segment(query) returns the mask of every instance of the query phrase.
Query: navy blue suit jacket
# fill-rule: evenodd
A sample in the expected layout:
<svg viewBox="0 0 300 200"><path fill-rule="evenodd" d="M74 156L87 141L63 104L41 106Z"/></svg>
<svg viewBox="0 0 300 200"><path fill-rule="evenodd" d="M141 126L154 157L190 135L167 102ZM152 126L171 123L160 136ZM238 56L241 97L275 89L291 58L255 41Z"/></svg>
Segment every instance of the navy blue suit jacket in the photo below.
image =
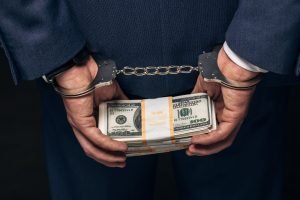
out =
<svg viewBox="0 0 300 200"><path fill-rule="evenodd" d="M60 66L71 58L85 45L94 53L112 58L118 66L177 65L185 64L196 65L198 55L204 51L209 51L217 44L227 41L228 45L238 54L253 64L273 72L294 74L299 50L299 40L300 0L294 0L80 0L0 0L0 36L11 66L15 80L36 78ZM280 88L258 87L250 106L248 115L232 147L216 156L187 158L181 151L173 154L178 186L182 189L183 199L240 200L256 199L273 200L280 199L282 191L284 140L286 130L287 110L283 105L287 104L287 90ZM117 170L99 165L84 155L68 123L62 100L51 87L42 82L41 89L44 118L44 138L51 191L53 199L151 199L148 190L152 190L156 156L129 158L127 167L123 170ZM118 77L119 83L129 97L139 96L147 98L184 93L194 87L197 74L182 75L141 77ZM115 190L116 184L123 186Z"/></svg>
<svg viewBox="0 0 300 200"><path fill-rule="evenodd" d="M0 0L0 32L1 40L10 64L15 81L22 79L35 79L57 68L70 59L85 45L93 52L114 59L120 67L127 65L138 66L155 65L186 64L196 65L198 55L205 50L209 50L215 45L226 41L236 53L253 64L272 72L283 74L294 73L299 59L300 29L300 0L294 0L208 0L190 0L186 1L178 0L132 0L128 1L112 0L91 0L87 1L79 0L29 0L25 1L17 0L12 1ZM146 90L149 97L176 93L191 89L196 76L185 75L179 79L175 76L169 77L142 78L136 77L120 77L119 81L126 92L135 95L143 96ZM160 87L162 92L158 94L149 92L154 87Z"/></svg>

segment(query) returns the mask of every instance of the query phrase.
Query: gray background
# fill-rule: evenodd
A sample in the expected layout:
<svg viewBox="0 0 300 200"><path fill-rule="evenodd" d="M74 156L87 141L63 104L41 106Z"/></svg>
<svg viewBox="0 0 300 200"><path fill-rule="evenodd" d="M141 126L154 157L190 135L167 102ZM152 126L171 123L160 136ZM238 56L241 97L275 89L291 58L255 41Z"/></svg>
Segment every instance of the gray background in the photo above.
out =
<svg viewBox="0 0 300 200"><path fill-rule="evenodd" d="M44 154L41 139L40 101L38 92L34 82L30 81L23 82L16 87L12 80L8 65L3 52L0 49L0 107L0 123L1 127L0 132L0 199L7 200L27 199L34 200L34 199L45 200L50 199L48 188ZM300 110L300 90L299 86L295 86L290 89L290 102L288 106L289 112L290 124L285 134L289 134L289 145L288 158L286 162L285 199L290 200L298 199L300 192L298 188L300 185L299 179L300 175L299 171L300 167L299 151L300 137L299 138L300 129L298 126L298 114ZM155 187L154 196L154 200L167 199L177 199L176 192L176 187L170 162L170 158L166 155L161 155L157 168L157 182Z"/></svg>

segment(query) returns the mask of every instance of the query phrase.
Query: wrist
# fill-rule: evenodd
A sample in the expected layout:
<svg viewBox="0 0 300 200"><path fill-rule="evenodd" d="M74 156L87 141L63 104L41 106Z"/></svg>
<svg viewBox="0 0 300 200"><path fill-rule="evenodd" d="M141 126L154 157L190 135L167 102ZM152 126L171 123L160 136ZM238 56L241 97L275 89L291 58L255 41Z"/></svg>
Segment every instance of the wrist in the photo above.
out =
<svg viewBox="0 0 300 200"><path fill-rule="evenodd" d="M86 47L83 47L74 57L66 62L58 68L49 72L49 73L43 75L42 77L46 83L52 83L54 82L56 77L60 74L67 70L76 65L84 65L89 56L89 53Z"/></svg>
<svg viewBox="0 0 300 200"><path fill-rule="evenodd" d="M98 69L97 65L91 56L89 56L89 57L83 65L74 65L74 66L58 75L55 79L59 87L60 87L65 90L80 90L85 88L89 86L94 79L97 73L97 69Z"/></svg>
<svg viewBox="0 0 300 200"><path fill-rule="evenodd" d="M218 65L219 68L222 74L227 78L234 81L241 82L246 82L252 80L262 74L258 72L253 72L245 69L241 67L235 63L230 59L222 47L219 53L217 61Z"/></svg>

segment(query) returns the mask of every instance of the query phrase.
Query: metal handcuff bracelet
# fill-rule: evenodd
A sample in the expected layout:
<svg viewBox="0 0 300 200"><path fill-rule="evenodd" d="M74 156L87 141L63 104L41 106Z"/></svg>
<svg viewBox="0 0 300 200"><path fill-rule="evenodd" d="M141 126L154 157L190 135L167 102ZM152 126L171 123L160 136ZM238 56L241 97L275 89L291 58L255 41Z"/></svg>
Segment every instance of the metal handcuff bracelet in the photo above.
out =
<svg viewBox="0 0 300 200"><path fill-rule="evenodd" d="M68 98L72 98L81 97L91 93L97 88L109 85L111 85L116 76L120 75L131 76L129 75L142 76L164 75L181 74L189 74L195 71L200 73L199 74L203 77L204 81L218 83L224 86L232 89L241 90L245 90L253 88L261 79L261 76L258 76L253 79L246 82L239 82L232 80L230 80L223 76L217 64L217 58L220 47L218 47L211 52L200 54L198 61L198 66L183 65L179 66L158 66L136 67L132 67L126 66L122 69L118 70L114 61L112 60L105 60L94 57L95 60L98 65L98 70L95 78L86 88L79 92L68 92L59 87L55 80L51 82L56 92L57 92L62 96Z"/></svg>

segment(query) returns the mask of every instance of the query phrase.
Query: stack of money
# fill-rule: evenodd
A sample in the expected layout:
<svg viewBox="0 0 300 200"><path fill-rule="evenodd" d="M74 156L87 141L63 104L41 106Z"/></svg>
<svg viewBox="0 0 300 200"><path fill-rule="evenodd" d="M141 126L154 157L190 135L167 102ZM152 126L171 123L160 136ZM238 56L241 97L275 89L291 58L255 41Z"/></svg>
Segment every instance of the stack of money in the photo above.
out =
<svg viewBox="0 0 300 200"><path fill-rule="evenodd" d="M204 134L216 129L216 119L215 110L213 102L206 93L200 93L173 97L167 97L154 99L134 100L120 100L101 103L99 106L99 129L105 134L116 140L123 141L128 144L128 149L127 156L136 156L173 151L187 148L191 141L191 137L198 134Z"/></svg>

